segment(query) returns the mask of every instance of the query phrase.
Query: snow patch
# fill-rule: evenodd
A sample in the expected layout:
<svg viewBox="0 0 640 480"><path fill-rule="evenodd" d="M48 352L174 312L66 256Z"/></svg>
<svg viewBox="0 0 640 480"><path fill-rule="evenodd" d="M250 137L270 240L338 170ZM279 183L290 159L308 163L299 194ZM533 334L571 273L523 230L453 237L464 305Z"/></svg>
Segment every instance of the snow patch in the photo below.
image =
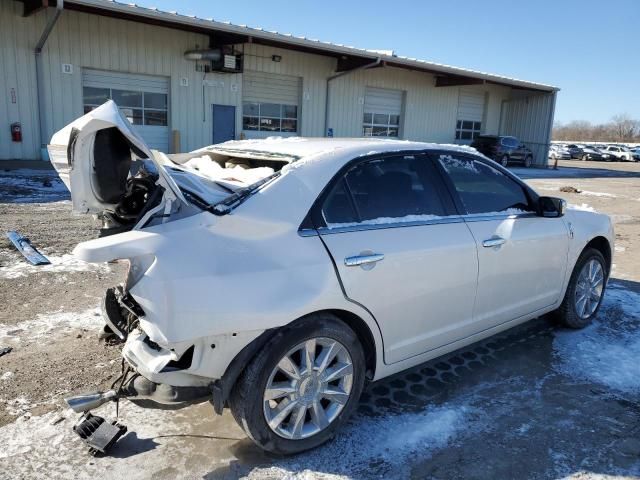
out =
<svg viewBox="0 0 640 480"><path fill-rule="evenodd" d="M401 217L380 217L372 219L364 220L360 222L331 223L327 223L327 228L345 228L364 225L380 225L401 223L422 222L440 220L449 217L445 217L436 215L423 214L425 215L408 215ZM531 213L517 208L510 208L502 211L486 212L463 215L466 217L477 217L503 215L515 215Z"/></svg>
<svg viewBox="0 0 640 480"><path fill-rule="evenodd" d="M617 198L617 196L613 194L601 192L596 192L584 190L583 189L580 193L580 194L590 196L600 197L609 198Z"/></svg>
<svg viewBox="0 0 640 480"><path fill-rule="evenodd" d="M47 170L17 169L19 170L0 171L0 196L15 202L26 203L30 203L69 198L69 191L54 170Z"/></svg>
<svg viewBox="0 0 640 480"><path fill-rule="evenodd" d="M5 381L10 379L14 374L13 372L9 371L7 371L0 376L0 380Z"/></svg>
<svg viewBox="0 0 640 480"><path fill-rule="evenodd" d="M207 178L214 181L223 181L231 183L234 187L250 185L274 173L274 169L269 167L245 168L239 165L231 167L223 168L208 155L191 159L182 166L187 167L189 170L196 171ZM241 158L235 160L242 162Z"/></svg>
<svg viewBox="0 0 640 480"><path fill-rule="evenodd" d="M363 225L380 225L397 223L420 222L431 221L445 218L437 215L408 215L401 217L381 217L373 219L364 220L361 222L333 223L328 223L327 228L342 228Z"/></svg>
<svg viewBox="0 0 640 480"><path fill-rule="evenodd" d="M251 471L247 478L289 478L293 479L359 477L365 473L365 469L373 462L383 462L392 467L394 474L400 474L400 470L407 467L409 457L418 452L422 458L427 457L429 453L445 447L460 431L468 429L472 411L470 407L462 405L446 405L439 407L432 407L420 413L388 414L379 418L357 417L331 442L302 456L285 459L276 466L256 468Z"/></svg>
<svg viewBox="0 0 640 480"><path fill-rule="evenodd" d="M107 471L107 478L147 479L167 468L167 464L157 465L154 471L154 465L149 463L145 449L162 448L163 439L155 440L161 435L173 436L183 433L184 428L174 421L180 415L173 411L148 410L137 407L127 402L126 408L120 408L120 420L124 425L135 426L135 432L130 432L113 447L113 451L121 456L92 457L87 455L87 447L71 429L80 417L70 409L53 411L40 416L21 416L16 421L0 428L0 464L3 478L104 478ZM109 419L115 418L115 405L109 404L98 409L96 414ZM186 465L171 465L179 470L187 468Z"/></svg>
<svg viewBox="0 0 640 480"><path fill-rule="evenodd" d="M579 380L591 381L619 391L631 393L640 393L640 328L638 321L640 317L640 294L615 285L608 285L599 315L589 327L579 331L559 331L553 344L557 360L555 367L561 372ZM623 310L621 315L610 313L615 309Z"/></svg>
<svg viewBox="0 0 640 480"><path fill-rule="evenodd" d="M575 204L567 204L567 208L570 209L574 210L592 212L597 212L594 208L587 204L584 203L579 205Z"/></svg>
<svg viewBox="0 0 640 480"><path fill-rule="evenodd" d="M94 308L77 313L60 311L46 314L38 314L35 319L29 320L12 325L9 325L0 323L0 344L9 341L21 341L24 337L33 340L46 336L55 331L55 333L67 332L74 329L92 329L102 326L103 322L100 308Z"/></svg>
<svg viewBox="0 0 640 480"><path fill-rule="evenodd" d="M70 254L65 254L61 256L46 256L52 264L46 265L34 266L21 257L15 262L9 265L0 267L0 279L13 279L26 276L37 273L44 272L56 273L69 272L94 271L102 272L106 273L110 271L108 264L91 264L76 258Z"/></svg>

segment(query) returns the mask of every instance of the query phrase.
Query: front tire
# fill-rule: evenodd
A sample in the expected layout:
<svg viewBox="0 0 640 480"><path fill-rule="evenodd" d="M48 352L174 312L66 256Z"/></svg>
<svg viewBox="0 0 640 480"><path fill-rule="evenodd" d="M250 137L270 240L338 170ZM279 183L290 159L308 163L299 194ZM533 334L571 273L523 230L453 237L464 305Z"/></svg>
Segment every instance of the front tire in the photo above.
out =
<svg viewBox="0 0 640 480"><path fill-rule="evenodd" d="M509 158L506 154L502 156L500 162L501 165L506 168L508 166Z"/></svg>
<svg viewBox="0 0 640 480"><path fill-rule="evenodd" d="M268 344L249 364L234 387L229 400L233 416L246 433L258 446L270 452L284 455L298 453L318 446L331 439L357 406L364 384L366 368L363 349L355 333L334 315L327 313L313 314L278 332Z"/></svg>
<svg viewBox="0 0 640 480"><path fill-rule="evenodd" d="M577 329L583 328L590 324L600 308L604 296L607 279L607 269L606 262L600 251L588 247L580 256L575 266L562 303L556 313L559 321L567 327Z"/></svg>
<svg viewBox="0 0 640 480"><path fill-rule="evenodd" d="M524 164L526 168L530 168L532 164L532 157L530 156L526 156L525 159Z"/></svg>

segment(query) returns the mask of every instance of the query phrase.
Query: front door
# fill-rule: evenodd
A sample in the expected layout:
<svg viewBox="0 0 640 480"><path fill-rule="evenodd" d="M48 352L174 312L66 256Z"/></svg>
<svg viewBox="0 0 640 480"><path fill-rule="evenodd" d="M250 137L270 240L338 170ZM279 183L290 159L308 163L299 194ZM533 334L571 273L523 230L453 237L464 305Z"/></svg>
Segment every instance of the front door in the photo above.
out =
<svg viewBox="0 0 640 480"><path fill-rule="evenodd" d="M474 239L460 216L453 214L453 205L431 160L421 155L396 155L364 161L356 165L337 181L325 199L318 223L326 225L319 230L335 262L347 296L370 310L380 326L383 338L385 363L394 363L439 347L475 333L472 317L478 265Z"/></svg>
<svg viewBox="0 0 640 480"><path fill-rule="evenodd" d="M548 218L537 216L525 189L520 183L489 164L468 158L444 156L439 161L450 179L465 212L465 220L477 244L479 266L478 275L478 287L473 320L487 328L531 314L554 304L562 293L562 285L565 274L569 244L569 234L563 218Z"/></svg>
<svg viewBox="0 0 640 480"><path fill-rule="evenodd" d="M235 106L223 105L214 105L213 106L212 120L213 130L213 144L216 144L235 139Z"/></svg>

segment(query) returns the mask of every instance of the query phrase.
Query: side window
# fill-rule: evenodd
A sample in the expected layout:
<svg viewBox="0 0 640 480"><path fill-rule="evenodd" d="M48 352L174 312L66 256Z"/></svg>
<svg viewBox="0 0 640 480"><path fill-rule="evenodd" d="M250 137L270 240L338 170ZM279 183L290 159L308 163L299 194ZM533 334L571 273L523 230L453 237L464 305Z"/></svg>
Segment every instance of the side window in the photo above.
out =
<svg viewBox="0 0 640 480"><path fill-rule="evenodd" d="M401 155L363 162L347 172L343 180L337 183L326 199L322 211L327 226L344 223L383 223L391 219L416 220L408 216L420 216L437 217L446 215L446 211L434 182L437 174L426 157Z"/></svg>
<svg viewBox="0 0 640 480"><path fill-rule="evenodd" d="M498 170L486 164L472 159L455 157L450 155L440 155L439 161L450 178L466 209L469 214L478 214L498 212L504 212L531 211L528 198L523 188L516 182Z"/></svg>

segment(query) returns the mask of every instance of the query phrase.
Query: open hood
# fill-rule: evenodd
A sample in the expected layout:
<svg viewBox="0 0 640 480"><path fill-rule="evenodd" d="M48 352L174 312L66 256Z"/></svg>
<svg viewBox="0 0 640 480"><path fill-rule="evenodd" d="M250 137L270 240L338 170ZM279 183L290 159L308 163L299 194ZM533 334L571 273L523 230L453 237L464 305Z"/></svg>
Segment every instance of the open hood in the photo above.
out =
<svg viewBox="0 0 640 480"><path fill-rule="evenodd" d="M155 159L153 153L131 126L130 122L123 116L115 103L110 99L104 104L74 121L53 135L48 150L52 164L71 192L73 208L76 213L101 213L105 211L115 211L122 202L124 197L131 191L130 179L138 170L145 168L154 174L148 180L157 178L157 183L179 201L186 203L181 191L162 165Z"/></svg>

